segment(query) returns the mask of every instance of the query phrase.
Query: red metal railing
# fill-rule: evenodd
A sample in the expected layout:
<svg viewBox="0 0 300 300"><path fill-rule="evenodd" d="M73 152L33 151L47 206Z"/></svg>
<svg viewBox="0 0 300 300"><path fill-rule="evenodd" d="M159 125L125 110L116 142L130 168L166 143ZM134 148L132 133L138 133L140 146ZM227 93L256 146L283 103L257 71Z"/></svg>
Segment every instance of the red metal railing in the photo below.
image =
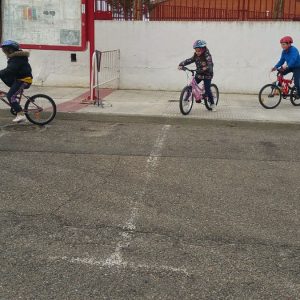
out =
<svg viewBox="0 0 300 300"><path fill-rule="evenodd" d="M96 19L105 20L136 20L159 21L185 21L208 20L295 20L300 20L300 1L296 0L95 0L96 14Z"/></svg>

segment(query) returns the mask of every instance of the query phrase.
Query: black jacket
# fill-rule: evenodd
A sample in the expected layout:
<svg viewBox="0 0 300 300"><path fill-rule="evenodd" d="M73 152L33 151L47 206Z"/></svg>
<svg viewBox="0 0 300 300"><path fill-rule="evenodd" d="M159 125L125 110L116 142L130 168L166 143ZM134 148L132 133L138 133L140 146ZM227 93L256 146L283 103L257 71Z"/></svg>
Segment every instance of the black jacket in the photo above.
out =
<svg viewBox="0 0 300 300"><path fill-rule="evenodd" d="M32 70L30 65L28 61L29 53L30 52L20 50L20 51L13 52L13 53L8 56L7 65L6 69L0 70L0 78L4 81L10 82L14 81L18 79L22 79L26 77L31 77L32 79Z"/></svg>
<svg viewBox="0 0 300 300"><path fill-rule="evenodd" d="M213 77L213 69L214 63L213 65L212 57L208 49L206 47L206 50L202 55L198 56L194 54L192 57L183 61L178 65L183 66L185 66L195 62L196 65L196 72L199 78L202 79L212 79ZM205 70L202 69L205 67Z"/></svg>

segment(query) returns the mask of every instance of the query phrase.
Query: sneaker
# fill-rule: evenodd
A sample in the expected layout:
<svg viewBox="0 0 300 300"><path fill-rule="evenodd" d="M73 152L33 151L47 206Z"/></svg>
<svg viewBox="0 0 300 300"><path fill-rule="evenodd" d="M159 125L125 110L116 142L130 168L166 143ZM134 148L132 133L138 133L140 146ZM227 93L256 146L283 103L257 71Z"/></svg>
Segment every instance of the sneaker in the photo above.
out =
<svg viewBox="0 0 300 300"><path fill-rule="evenodd" d="M19 114L11 121L18 123L26 121L26 119L25 115L21 114Z"/></svg>
<svg viewBox="0 0 300 300"><path fill-rule="evenodd" d="M212 111L215 112L217 111L216 105L214 104L212 104L211 107Z"/></svg>

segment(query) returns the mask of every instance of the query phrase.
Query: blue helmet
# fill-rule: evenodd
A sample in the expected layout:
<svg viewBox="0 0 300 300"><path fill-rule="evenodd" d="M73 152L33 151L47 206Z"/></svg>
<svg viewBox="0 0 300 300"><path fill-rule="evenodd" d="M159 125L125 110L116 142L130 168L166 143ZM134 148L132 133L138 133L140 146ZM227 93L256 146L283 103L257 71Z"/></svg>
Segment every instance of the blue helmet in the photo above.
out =
<svg viewBox="0 0 300 300"><path fill-rule="evenodd" d="M1 44L1 48L5 47L10 48L14 48L12 49L18 50L20 49L20 45L16 42L12 40L6 40Z"/></svg>
<svg viewBox="0 0 300 300"><path fill-rule="evenodd" d="M194 50L196 48L202 48L206 47L207 43L203 40L196 40L193 45Z"/></svg>

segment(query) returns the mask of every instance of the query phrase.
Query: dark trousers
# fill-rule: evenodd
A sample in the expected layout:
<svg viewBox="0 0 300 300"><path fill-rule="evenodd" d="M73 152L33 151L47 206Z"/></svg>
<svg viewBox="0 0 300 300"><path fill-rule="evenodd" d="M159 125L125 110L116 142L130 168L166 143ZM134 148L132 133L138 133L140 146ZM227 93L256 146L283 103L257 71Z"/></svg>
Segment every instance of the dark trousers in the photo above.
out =
<svg viewBox="0 0 300 300"><path fill-rule="evenodd" d="M282 73L285 75L292 72L294 76L294 83L297 90L298 95L300 95L300 67L296 68L292 68L285 71Z"/></svg>
<svg viewBox="0 0 300 300"><path fill-rule="evenodd" d="M205 96L207 96L210 103L213 104L214 104L214 101L213 96L211 90L211 83L212 79L204 79L200 79L196 76L195 75L195 79L198 85L202 80L203 80L204 84L205 92Z"/></svg>
<svg viewBox="0 0 300 300"><path fill-rule="evenodd" d="M7 98L11 105L11 106L16 113L18 113L22 111L22 108L19 103L19 95L21 95L22 94L24 89L28 89L29 88L31 84L26 83L18 80L11 80L4 78L0 78L6 85L10 87L10 88L7 94Z"/></svg>

